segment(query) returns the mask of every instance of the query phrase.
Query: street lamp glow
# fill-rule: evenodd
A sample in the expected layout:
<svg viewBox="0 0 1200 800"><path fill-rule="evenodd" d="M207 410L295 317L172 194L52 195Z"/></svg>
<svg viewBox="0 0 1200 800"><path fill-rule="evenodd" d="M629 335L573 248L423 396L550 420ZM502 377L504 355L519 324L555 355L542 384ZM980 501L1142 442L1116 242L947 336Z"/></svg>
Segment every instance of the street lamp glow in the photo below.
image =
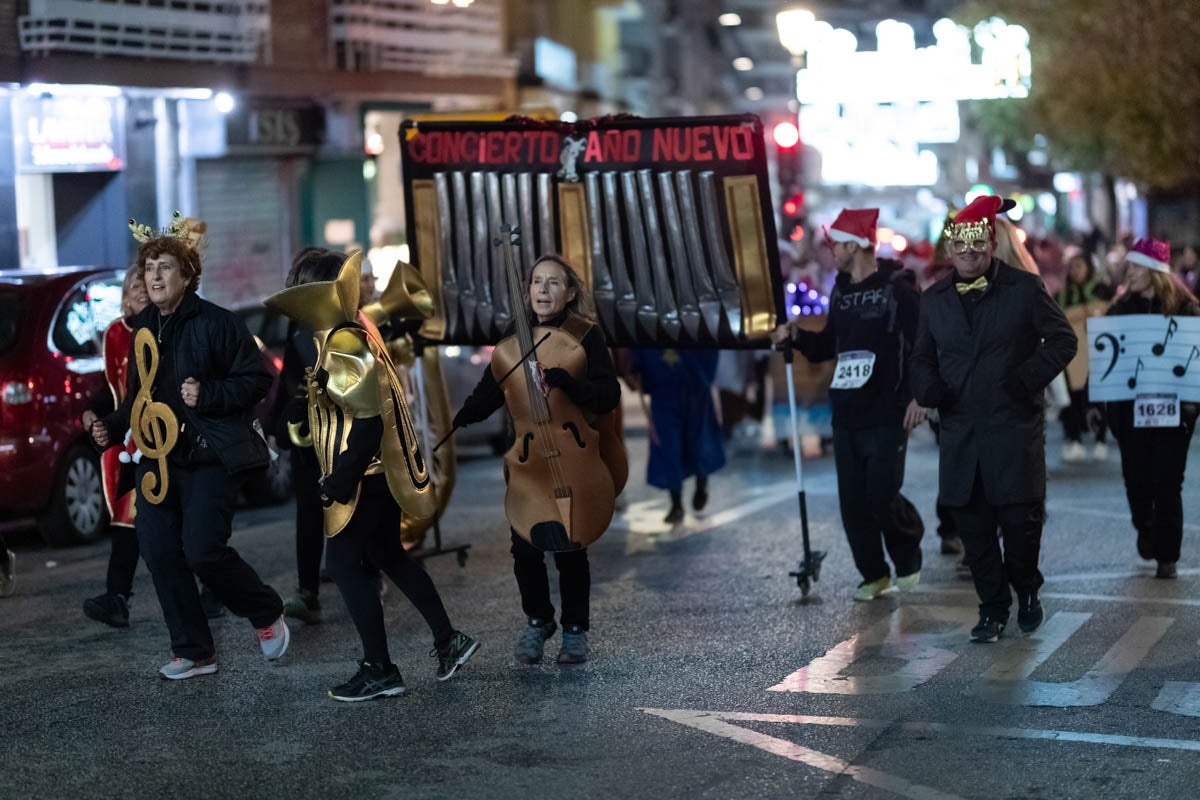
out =
<svg viewBox="0 0 1200 800"><path fill-rule="evenodd" d="M796 57L803 55L810 45L811 33L815 20L815 15L807 9L791 8L780 12L776 16L776 21L779 38L783 47Z"/></svg>
<svg viewBox="0 0 1200 800"><path fill-rule="evenodd" d="M718 18L718 23L723 26L728 27L740 26L742 22L740 15L736 13L723 13Z"/></svg>
<svg viewBox="0 0 1200 800"><path fill-rule="evenodd" d="M732 65L735 70L742 71L748 71L754 69L754 63L752 59L743 56L734 59Z"/></svg>
<svg viewBox="0 0 1200 800"><path fill-rule="evenodd" d="M785 121L777 124L773 130L773 137L775 142L779 147L788 148L795 146L799 141L799 132L797 126L790 122Z"/></svg>
<svg viewBox="0 0 1200 800"><path fill-rule="evenodd" d="M236 102L233 96L227 92L222 91L217 93L213 99L214 105L217 111L224 114L230 113L236 107Z"/></svg>

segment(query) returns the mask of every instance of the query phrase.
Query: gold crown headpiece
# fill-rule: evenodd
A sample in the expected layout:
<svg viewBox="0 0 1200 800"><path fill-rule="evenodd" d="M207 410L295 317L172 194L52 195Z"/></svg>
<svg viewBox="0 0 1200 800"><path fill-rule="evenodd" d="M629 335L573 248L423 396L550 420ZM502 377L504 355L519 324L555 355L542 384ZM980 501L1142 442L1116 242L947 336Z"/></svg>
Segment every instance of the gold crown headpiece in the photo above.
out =
<svg viewBox="0 0 1200 800"><path fill-rule="evenodd" d="M946 237L952 240L959 240L966 241L989 238L994 234L989 219L981 219L976 221L956 223L952 222L947 223L943 232Z"/></svg>
<svg viewBox="0 0 1200 800"><path fill-rule="evenodd" d="M171 224L159 231L146 224L139 224L131 218L128 225L134 239L140 243L144 243L153 239L167 237L179 239L186 242L190 242L192 238L192 228L189 220L182 217L179 211L173 213Z"/></svg>

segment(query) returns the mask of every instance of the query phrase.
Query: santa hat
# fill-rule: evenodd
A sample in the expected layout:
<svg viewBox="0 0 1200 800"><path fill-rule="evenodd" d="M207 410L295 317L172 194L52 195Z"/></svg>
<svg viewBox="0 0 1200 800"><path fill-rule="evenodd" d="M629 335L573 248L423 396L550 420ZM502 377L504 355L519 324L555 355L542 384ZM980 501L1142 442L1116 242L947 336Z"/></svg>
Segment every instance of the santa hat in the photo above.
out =
<svg viewBox="0 0 1200 800"><path fill-rule="evenodd" d="M867 209L843 209L838 216L833 224L826 232L829 239L835 242L853 242L864 248L873 249L876 241L876 229L879 213L879 208Z"/></svg>
<svg viewBox="0 0 1200 800"><path fill-rule="evenodd" d="M994 240L996 227L995 221L997 214L1015 207L1017 203L1010 199L992 195L982 195L971 202L953 217L952 221L945 226L944 233L949 239L964 240L981 239L985 236Z"/></svg>
<svg viewBox="0 0 1200 800"><path fill-rule="evenodd" d="M1170 246L1168 242L1147 238L1140 238L1135 243L1132 250L1127 253L1126 260L1130 262L1156 271L1170 274L1172 270L1169 262L1170 258Z"/></svg>

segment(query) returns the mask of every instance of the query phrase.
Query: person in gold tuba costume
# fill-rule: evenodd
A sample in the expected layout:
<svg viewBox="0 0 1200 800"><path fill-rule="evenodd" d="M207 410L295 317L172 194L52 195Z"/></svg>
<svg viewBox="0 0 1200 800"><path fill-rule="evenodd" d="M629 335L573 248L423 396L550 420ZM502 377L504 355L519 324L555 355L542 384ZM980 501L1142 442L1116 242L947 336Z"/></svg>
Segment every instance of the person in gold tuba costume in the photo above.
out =
<svg viewBox="0 0 1200 800"><path fill-rule="evenodd" d="M324 510L327 564L362 639L364 656L355 675L327 692L332 699L351 702L402 694L406 689L398 668L391 662L379 592L362 569L364 554L398 586L423 617L433 633L438 681L448 680L475 652L480 644L452 626L440 596L430 577L406 552L400 540L400 514L428 517L436 510L436 499L393 363L375 329L358 318L361 252L354 253L329 276L315 272L302 276L305 281L271 296L265 303L313 329L318 352L316 363L306 372L307 401L300 416L289 420L293 441L311 439L320 468L319 491Z"/></svg>
<svg viewBox="0 0 1200 800"><path fill-rule="evenodd" d="M544 256L534 265L527 288L529 307L539 326L560 328L578 337L586 358L586 370L577 378L561 368L545 369L544 382L552 390L561 391L575 406L597 416L611 412L619 405L620 389L613 363L595 316L589 292L572 267L559 256ZM515 575L528 624L519 636L515 651L518 662L527 665L541 662L544 645L556 630L543 551L517 534L515 529L511 531ZM588 653L587 633L590 626L590 569L586 547L553 552L561 587L563 639L557 663L570 664L586 662ZM481 421L506 404L505 396L490 366L453 421L456 428ZM582 332L571 332L568 328L582 328Z"/></svg>

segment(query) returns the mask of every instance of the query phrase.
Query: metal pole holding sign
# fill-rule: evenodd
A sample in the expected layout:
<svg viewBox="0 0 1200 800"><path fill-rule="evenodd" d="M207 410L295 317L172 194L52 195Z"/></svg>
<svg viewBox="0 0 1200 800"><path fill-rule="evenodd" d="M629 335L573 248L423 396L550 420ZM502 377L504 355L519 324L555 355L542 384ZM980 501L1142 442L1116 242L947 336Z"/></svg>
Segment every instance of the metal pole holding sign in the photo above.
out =
<svg viewBox="0 0 1200 800"><path fill-rule="evenodd" d="M789 572L789 576L795 578L804 598L808 597L812 585L819 581L821 564L826 555L826 551L812 551L807 514L806 494L804 486L800 438L798 426L793 367L794 353L790 342L785 341L776 347L783 352L785 362L790 416L791 438L795 469L802 537L803 557L795 571Z"/></svg>

